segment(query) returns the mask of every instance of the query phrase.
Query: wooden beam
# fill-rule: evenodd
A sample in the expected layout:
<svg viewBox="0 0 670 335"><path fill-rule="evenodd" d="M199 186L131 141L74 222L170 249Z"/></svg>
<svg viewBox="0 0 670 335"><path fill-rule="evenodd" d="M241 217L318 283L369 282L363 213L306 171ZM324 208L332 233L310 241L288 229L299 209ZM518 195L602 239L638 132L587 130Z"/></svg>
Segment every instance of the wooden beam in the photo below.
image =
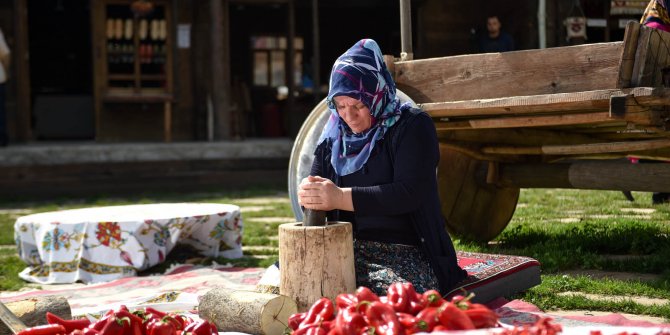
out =
<svg viewBox="0 0 670 335"><path fill-rule="evenodd" d="M670 139L653 139L648 140L621 142L597 143L574 145L560 145L528 146L487 146L481 148L481 152L485 154L505 155L509 154L518 155L582 155L606 153L621 152L630 152L647 150L651 150L670 147Z"/></svg>
<svg viewBox="0 0 670 335"><path fill-rule="evenodd" d="M489 99L480 99L474 100L426 103L418 105L432 117L461 117L484 116L501 116L555 113L579 113L597 110L609 110L610 100L614 97L624 97L626 111L639 111L652 106L661 106L670 104L670 88L641 87L625 89L612 89L569 93L547 94L528 96L518 96Z"/></svg>
<svg viewBox="0 0 670 335"><path fill-rule="evenodd" d="M505 117L481 119L476 119L464 121L452 121L454 122L436 121L435 124L437 129L444 130L471 129L490 129L505 128L528 127L553 126L599 123L613 121L608 112L596 112L594 113L570 114L560 115L538 116L516 117Z"/></svg>
<svg viewBox="0 0 670 335"><path fill-rule="evenodd" d="M231 128L230 90L229 69L230 65L229 42L228 34L229 26L228 14L229 10L228 0L210 0L210 33L211 53L210 57L211 65L211 70L210 74L211 86L210 91L214 113L214 119L215 129L214 133L217 140L230 139L232 133Z"/></svg>
<svg viewBox="0 0 670 335"><path fill-rule="evenodd" d="M623 42L610 42L575 46L496 53L465 55L397 62L395 68L396 86L418 103L483 99L518 96L521 91L526 95L553 94L608 89L617 87L618 74L623 47Z"/></svg>
<svg viewBox="0 0 670 335"><path fill-rule="evenodd" d="M633 21L629 21L626 26L623 42L624 44L621 60L619 67L619 76L617 84L617 88L626 88L631 86L631 81L635 60L635 54L637 49L639 32L640 30L640 23Z"/></svg>
<svg viewBox="0 0 670 335"><path fill-rule="evenodd" d="M501 145L507 144L512 145L523 143L526 145L558 145L577 144L594 143L600 140L587 134L577 134L564 131L550 130L531 128L512 128L510 129L489 129L467 130L438 130L438 137L440 141L449 141L464 142L476 144L489 144L493 143Z"/></svg>
<svg viewBox="0 0 670 335"><path fill-rule="evenodd" d="M638 191L651 192L670 192L670 164L661 163L657 164L644 163L632 164L625 160L618 160L614 161L581 161L569 163L539 164L519 163L509 164L501 163L498 167L498 180L497 185L504 187L533 188L559 188ZM486 168L482 168L477 174L478 181L485 184L487 172Z"/></svg>

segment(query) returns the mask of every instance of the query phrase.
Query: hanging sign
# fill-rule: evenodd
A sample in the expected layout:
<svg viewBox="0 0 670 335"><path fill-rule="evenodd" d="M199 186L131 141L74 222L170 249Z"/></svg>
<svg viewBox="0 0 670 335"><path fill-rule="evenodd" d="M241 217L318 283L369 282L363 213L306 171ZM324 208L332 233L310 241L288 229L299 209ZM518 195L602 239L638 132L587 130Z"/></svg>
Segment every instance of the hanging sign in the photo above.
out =
<svg viewBox="0 0 670 335"><path fill-rule="evenodd" d="M568 40L572 39L581 38L586 39L586 17L568 17L565 19L565 23L567 31L567 36L566 36Z"/></svg>

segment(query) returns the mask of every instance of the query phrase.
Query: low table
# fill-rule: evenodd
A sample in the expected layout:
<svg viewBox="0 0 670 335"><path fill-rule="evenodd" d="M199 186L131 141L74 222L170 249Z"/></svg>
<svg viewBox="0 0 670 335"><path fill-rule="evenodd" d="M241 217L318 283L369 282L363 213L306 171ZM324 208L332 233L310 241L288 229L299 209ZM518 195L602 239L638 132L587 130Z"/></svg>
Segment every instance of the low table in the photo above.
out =
<svg viewBox="0 0 670 335"><path fill-rule="evenodd" d="M227 204L201 203L163 203L86 208L49 212L29 215L18 218L15 224L15 236L19 255L29 266L18 275L24 280L43 284L83 282L88 283L107 281L129 276L162 262L177 243L186 243L198 250L203 256L234 258L242 257L241 240L243 226L239 206Z"/></svg>

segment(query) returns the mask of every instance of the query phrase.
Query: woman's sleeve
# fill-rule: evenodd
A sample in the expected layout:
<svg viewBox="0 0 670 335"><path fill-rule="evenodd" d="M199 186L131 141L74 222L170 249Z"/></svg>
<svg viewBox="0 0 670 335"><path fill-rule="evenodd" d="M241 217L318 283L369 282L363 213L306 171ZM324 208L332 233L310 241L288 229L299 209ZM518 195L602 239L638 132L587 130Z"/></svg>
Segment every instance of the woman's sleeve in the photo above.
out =
<svg viewBox="0 0 670 335"><path fill-rule="evenodd" d="M312 176L323 176L324 171L323 166L323 162L325 154L326 142L328 141L324 141L319 145L317 147L314 154L314 159L311 167L310 174Z"/></svg>
<svg viewBox="0 0 670 335"><path fill-rule="evenodd" d="M356 215L396 215L411 212L419 208L421 204L425 202L427 196L434 195L434 187L436 187L436 169L439 158L439 147L434 123L426 113L420 113L410 122L404 124L405 129L396 129L402 132L395 141L394 146L391 150L395 150L394 160L392 168L394 177L392 183L367 187L352 187L352 198Z"/></svg>

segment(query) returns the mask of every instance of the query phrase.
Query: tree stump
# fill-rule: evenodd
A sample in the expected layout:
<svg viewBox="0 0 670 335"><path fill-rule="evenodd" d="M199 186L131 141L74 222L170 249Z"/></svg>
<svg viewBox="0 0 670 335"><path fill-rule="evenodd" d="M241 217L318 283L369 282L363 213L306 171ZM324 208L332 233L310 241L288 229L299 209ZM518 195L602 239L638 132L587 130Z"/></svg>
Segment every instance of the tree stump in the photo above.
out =
<svg viewBox="0 0 670 335"><path fill-rule="evenodd" d="M280 335L286 330L289 316L297 312L296 302L288 297L276 294L227 289L222 287L216 287L206 293L201 299L199 305L199 315L203 318L215 323L219 331L226 332L238 332L251 334Z"/></svg>
<svg viewBox="0 0 670 335"><path fill-rule="evenodd" d="M298 311L304 312L316 301L322 297L334 299L340 293L349 292L353 293L356 288L353 248L353 235L351 223L345 222L329 222L326 226L318 227L305 227L300 223L287 223L279 226L279 255L280 277L280 293L294 299L297 303Z"/></svg>
<svg viewBox="0 0 670 335"><path fill-rule="evenodd" d="M46 312L48 311L66 320L71 319L71 308L66 298L62 296L57 296L49 296L37 297L5 303L8 309L11 311L29 327L40 325L47 324L46 317ZM10 330L4 323L0 323L0 335L9 335L13 333Z"/></svg>

